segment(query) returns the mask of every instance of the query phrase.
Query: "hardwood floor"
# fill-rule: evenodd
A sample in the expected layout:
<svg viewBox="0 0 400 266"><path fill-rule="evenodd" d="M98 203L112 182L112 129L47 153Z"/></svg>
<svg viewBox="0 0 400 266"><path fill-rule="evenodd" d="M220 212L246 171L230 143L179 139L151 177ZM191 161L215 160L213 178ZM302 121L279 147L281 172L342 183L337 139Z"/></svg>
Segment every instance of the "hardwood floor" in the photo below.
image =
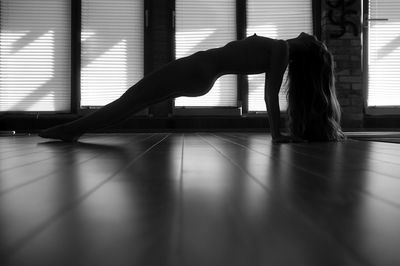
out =
<svg viewBox="0 0 400 266"><path fill-rule="evenodd" d="M172 134L129 134L87 135L77 144L47 141L34 136L0 137L0 241L1 265L159 265L163 266L196 265L241 265L328 266L365 265L390 266L400 265L400 144L348 140L343 143L312 143L272 145L268 134L254 133L176 133Z"/></svg>

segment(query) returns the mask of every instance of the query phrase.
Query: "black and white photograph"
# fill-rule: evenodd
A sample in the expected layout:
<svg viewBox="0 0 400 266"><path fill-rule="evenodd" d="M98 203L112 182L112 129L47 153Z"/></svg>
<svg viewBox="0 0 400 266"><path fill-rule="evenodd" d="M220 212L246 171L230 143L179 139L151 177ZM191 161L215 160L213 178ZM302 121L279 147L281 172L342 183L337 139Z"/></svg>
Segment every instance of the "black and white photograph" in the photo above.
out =
<svg viewBox="0 0 400 266"><path fill-rule="evenodd" d="M0 0L0 266L400 266L400 1L394 0Z"/></svg>

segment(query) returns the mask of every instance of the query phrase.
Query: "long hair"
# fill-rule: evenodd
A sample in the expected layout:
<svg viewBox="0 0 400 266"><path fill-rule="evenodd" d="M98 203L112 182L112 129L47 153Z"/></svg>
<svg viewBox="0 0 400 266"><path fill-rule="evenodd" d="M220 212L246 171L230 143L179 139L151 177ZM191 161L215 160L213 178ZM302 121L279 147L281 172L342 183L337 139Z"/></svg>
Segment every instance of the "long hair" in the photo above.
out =
<svg viewBox="0 0 400 266"><path fill-rule="evenodd" d="M304 43L304 50L294 55L289 63L288 78L288 88L287 92L288 104L289 130L292 135L298 137L311 141L338 141L346 139L340 127L341 113L340 106L337 99L336 94L334 72L334 64L333 57L325 45L317 40L314 36L310 36Z"/></svg>

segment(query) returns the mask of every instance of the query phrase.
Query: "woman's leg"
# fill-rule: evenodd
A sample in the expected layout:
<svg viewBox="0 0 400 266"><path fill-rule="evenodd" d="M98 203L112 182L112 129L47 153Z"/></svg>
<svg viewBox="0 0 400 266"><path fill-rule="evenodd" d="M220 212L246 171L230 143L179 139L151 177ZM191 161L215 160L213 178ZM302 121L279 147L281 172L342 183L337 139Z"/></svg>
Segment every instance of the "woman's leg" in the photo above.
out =
<svg viewBox="0 0 400 266"><path fill-rule="evenodd" d="M148 75L126 91L120 98L92 113L80 119L64 124L44 130L39 135L46 138L60 139L66 141L74 141L87 131L104 128L124 120L133 114L151 105L162 101L172 97L185 96L196 96L204 94L211 88L218 75L216 61L210 53L206 52L200 52L191 56L174 61L168 64L162 68Z"/></svg>

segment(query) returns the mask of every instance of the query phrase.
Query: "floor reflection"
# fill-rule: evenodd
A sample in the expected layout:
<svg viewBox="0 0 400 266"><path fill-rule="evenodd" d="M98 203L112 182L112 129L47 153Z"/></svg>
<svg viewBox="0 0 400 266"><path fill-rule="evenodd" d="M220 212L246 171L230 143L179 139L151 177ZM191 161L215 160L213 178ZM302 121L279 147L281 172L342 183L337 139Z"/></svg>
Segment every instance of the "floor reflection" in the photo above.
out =
<svg viewBox="0 0 400 266"><path fill-rule="evenodd" d="M400 183L398 179L385 175L391 169L394 175L398 166L387 157L385 172L375 166L377 155L387 153L382 146L348 143L319 143L272 145L269 136L232 133L187 133L183 134L124 135L108 139L103 136L87 137L79 143L65 145L59 142L40 143L36 149L50 158L2 172L1 184L16 185L14 189L0 195L0 251L10 259L13 265L55 265L332 265L388 265L397 259L397 247L400 243L400 232L397 225L400 219L397 192Z"/></svg>

